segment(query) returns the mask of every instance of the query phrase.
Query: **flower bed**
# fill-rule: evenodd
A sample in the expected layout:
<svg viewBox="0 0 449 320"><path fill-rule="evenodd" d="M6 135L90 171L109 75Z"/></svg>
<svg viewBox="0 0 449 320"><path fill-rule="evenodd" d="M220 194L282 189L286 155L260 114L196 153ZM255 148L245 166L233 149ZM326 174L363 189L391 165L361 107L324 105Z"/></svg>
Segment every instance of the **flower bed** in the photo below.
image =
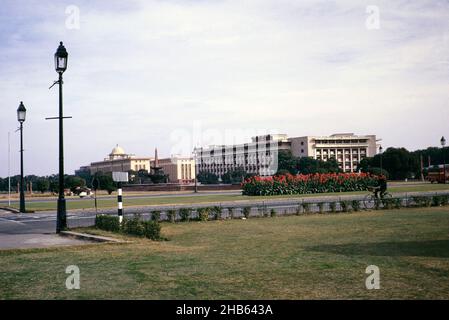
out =
<svg viewBox="0 0 449 320"><path fill-rule="evenodd" d="M338 192L363 191L372 186L377 186L379 177L368 173L328 173L330 174L286 175L266 177L252 177L245 180L242 184L243 195L249 195L251 196L264 195L310 194L315 193Z"/></svg>

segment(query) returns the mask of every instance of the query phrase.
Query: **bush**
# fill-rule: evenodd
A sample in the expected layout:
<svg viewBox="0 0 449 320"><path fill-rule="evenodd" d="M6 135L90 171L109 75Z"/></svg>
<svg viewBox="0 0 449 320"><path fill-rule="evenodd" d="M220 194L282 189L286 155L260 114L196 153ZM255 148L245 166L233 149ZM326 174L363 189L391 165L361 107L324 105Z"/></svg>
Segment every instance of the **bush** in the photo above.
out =
<svg viewBox="0 0 449 320"><path fill-rule="evenodd" d="M449 204L449 195L445 194L447 195L441 195L441 199L442 203L440 203L444 206Z"/></svg>
<svg viewBox="0 0 449 320"><path fill-rule="evenodd" d="M126 218L123 220L122 231L127 234L138 236L144 236L145 234L145 229L139 215L134 215L134 217L129 219L130 218Z"/></svg>
<svg viewBox="0 0 449 320"><path fill-rule="evenodd" d="M243 214L245 218L249 218L251 210L251 207L244 207L243 210Z"/></svg>
<svg viewBox="0 0 449 320"><path fill-rule="evenodd" d="M95 220L95 227L102 230L114 232L119 232L120 230L120 226L119 217L114 215L115 216L107 215L96 215Z"/></svg>
<svg viewBox="0 0 449 320"><path fill-rule="evenodd" d="M421 196L412 196L412 199L415 206L420 207L427 207L431 206L432 202L432 201L431 197Z"/></svg>
<svg viewBox="0 0 449 320"><path fill-rule="evenodd" d="M234 208L230 207L227 208L228 212L228 217L231 219L235 218L234 217Z"/></svg>
<svg viewBox="0 0 449 320"><path fill-rule="evenodd" d="M181 221L189 221L190 219L191 213L191 209L189 208L181 208L180 210L179 208L179 213Z"/></svg>
<svg viewBox="0 0 449 320"><path fill-rule="evenodd" d="M351 203L351 205L354 211L356 212L360 211L360 206L361 208L360 201L358 200L353 200Z"/></svg>
<svg viewBox="0 0 449 320"><path fill-rule="evenodd" d="M423 206L428 207L430 207L432 204L432 197L430 196L423 196L422 199L423 197L422 201L423 199Z"/></svg>
<svg viewBox="0 0 449 320"><path fill-rule="evenodd" d="M167 214L167 217L170 222L175 223L176 219L176 211L172 209L170 210L168 210L166 214Z"/></svg>
<svg viewBox="0 0 449 320"><path fill-rule="evenodd" d="M275 209L273 207L270 211L270 216L272 217L276 217L277 213Z"/></svg>
<svg viewBox="0 0 449 320"><path fill-rule="evenodd" d="M374 199L374 208L375 210L379 210L380 208L380 206L382 202L380 199Z"/></svg>
<svg viewBox="0 0 449 320"><path fill-rule="evenodd" d="M330 210L332 213L336 213L337 210L336 209L337 205L336 202L329 202L329 206Z"/></svg>
<svg viewBox="0 0 449 320"><path fill-rule="evenodd" d="M222 211L223 211L221 207L219 206L214 206L212 209L212 210L214 217L215 220L220 220L222 217Z"/></svg>
<svg viewBox="0 0 449 320"><path fill-rule="evenodd" d="M156 221L140 221L143 227L145 237L152 240L158 240L162 239L160 234L161 228L160 224Z"/></svg>
<svg viewBox="0 0 449 320"><path fill-rule="evenodd" d="M210 208L205 207L203 208L199 208L197 209L198 217L200 221L208 221L209 218Z"/></svg>
<svg viewBox="0 0 449 320"><path fill-rule="evenodd" d="M153 240L161 240L160 230L161 232L161 227L158 221L143 221L140 216L135 214L133 218L124 218L122 225L120 225L118 216L97 215L95 219L95 226L102 230L114 232L121 232L125 234L143 237Z"/></svg>
<svg viewBox="0 0 449 320"><path fill-rule="evenodd" d="M322 202L318 202L317 204L319 211L320 214L324 213L324 204L326 203Z"/></svg>
<svg viewBox="0 0 449 320"><path fill-rule="evenodd" d="M350 212L351 208L350 206L350 202L346 200L342 200L344 201L340 201L340 205L343 212Z"/></svg>
<svg viewBox="0 0 449 320"><path fill-rule="evenodd" d="M305 202L304 202L300 205L302 205L303 211L303 212L307 214L308 213L310 213L310 204Z"/></svg>
<svg viewBox="0 0 449 320"><path fill-rule="evenodd" d="M395 209L400 209L402 206L402 199L400 198L393 198L394 206Z"/></svg>
<svg viewBox="0 0 449 320"><path fill-rule="evenodd" d="M384 208L385 209L389 209L387 210L393 209L394 205L394 201L393 198L386 198L382 200Z"/></svg>
<svg viewBox="0 0 449 320"><path fill-rule="evenodd" d="M151 220L156 221L160 221L161 213L161 211L159 211L155 210L157 211L152 211L151 214Z"/></svg>
<svg viewBox="0 0 449 320"><path fill-rule="evenodd" d="M441 206L443 202L443 200L442 196L438 195L436 195L432 197L432 206Z"/></svg>

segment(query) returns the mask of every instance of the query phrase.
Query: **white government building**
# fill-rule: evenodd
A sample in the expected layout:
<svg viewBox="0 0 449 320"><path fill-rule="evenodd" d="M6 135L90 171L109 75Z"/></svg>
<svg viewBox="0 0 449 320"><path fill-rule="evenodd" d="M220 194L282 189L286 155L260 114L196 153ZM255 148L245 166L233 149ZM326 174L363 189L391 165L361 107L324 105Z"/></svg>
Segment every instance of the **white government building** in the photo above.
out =
<svg viewBox="0 0 449 320"><path fill-rule="evenodd" d="M275 174L277 170L277 155L279 150L290 150L295 157L311 157L315 159L326 161L332 158L336 159L340 169L344 172L354 172L358 164L363 158L375 156L378 148L376 135L356 135L352 133L342 133L328 136L308 136L288 138L287 134L272 134L253 137L251 142L237 145L230 145L210 146L207 148L195 148L194 152L195 156L195 160L198 172L204 171L211 172L220 176L228 171L241 168L247 172L265 176Z"/></svg>
<svg viewBox="0 0 449 320"><path fill-rule="evenodd" d="M75 171L75 174L85 171L93 175L98 172L107 173L116 171L119 172L137 171L142 170L149 172L155 167L159 167L165 174L168 174L168 182L173 183L179 183L184 184L193 182L195 178L195 160L189 157L173 156L169 158L158 159L157 154L157 148L155 151L155 157L150 156L138 157L133 154L127 154L121 146L116 145L108 156L101 161L93 162L89 165L80 167L80 169Z"/></svg>

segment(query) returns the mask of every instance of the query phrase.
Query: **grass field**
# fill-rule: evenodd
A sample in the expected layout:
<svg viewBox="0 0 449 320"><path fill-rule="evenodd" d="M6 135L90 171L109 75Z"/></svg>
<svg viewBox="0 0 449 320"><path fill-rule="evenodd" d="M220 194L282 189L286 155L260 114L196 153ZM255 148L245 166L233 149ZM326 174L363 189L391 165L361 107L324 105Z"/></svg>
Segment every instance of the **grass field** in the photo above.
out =
<svg viewBox="0 0 449 320"><path fill-rule="evenodd" d="M46 249L0 251L0 299L113 299L336 299L398 299L449 299L449 207L366 212L346 214L295 216L242 220L180 223L174 224L163 223L163 234L170 241L156 242L131 237L133 243L121 244L99 244L75 247ZM65 267L76 264L81 270L81 290L65 290ZM368 265L377 265L380 269L380 290L367 290L365 286L365 270Z"/></svg>
<svg viewBox="0 0 449 320"><path fill-rule="evenodd" d="M180 196L175 194L171 197L126 198L126 193L124 196L124 207L152 205L188 204L233 201L258 200L262 200L288 198L299 198L336 195L349 195L366 194L367 190L362 192L329 193L302 195L262 196L255 197L238 195L231 195L227 194L217 195L187 196ZM414 192L425 191L440 191L449 190L449 184L421 184L417 185L397 186L389 188L389 192L394 193ZM51 201L37 202L27 202L27 210L39 211L50 210L56 210L56 200ZM67 210L94 208L94 199L82 201L67 201ZM117 199L101 199L97 199L99 208L115 208L117 205ZM12 207L19 208L18 202Z"/></svg>

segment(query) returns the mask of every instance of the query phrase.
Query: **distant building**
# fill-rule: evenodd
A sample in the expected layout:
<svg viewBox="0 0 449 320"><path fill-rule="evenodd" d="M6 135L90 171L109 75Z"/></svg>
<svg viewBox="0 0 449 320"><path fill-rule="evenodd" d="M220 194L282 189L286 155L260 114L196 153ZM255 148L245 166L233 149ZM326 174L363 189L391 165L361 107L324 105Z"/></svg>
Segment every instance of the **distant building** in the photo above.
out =
<svg viewBox="0 0 449 320"><path fill-rule="evenodd" d="M290 150L295 157L311 157L315 159L326 161L332 158L336 159L341 170L345 172L354 172L358 164L363 158L374 156L377 152L377 141L375 135L364 135L360 136L348 133L330 135L328 136L309 136L288 138L286 134L267 135L254 137L250 143L235 145L229 145L211 146L207 148L195 148L194 153L198 172L204 171L211 172L220 176L231 170L242 169L249 173L265 176L275 174L277 170L277 156L279 150Z"/></svg>
<svg viewBox="0 0 449 320"><path fill-rule="evenodd" d="M122 148L117 145L111 152L108 157L102 161L96 162L91 163L90 168L90 173L94 174L97 172L101 172L105 173L119 171L123 172L133 170L133 171L146 170L146 171L150 170L150 163L152 159L151 157L137 157L131 154L126 154Z"/></svg>
<svg viewBox="0 0 449 320"><path fill-rule="evenodd" d="M194 182L195 176L195 163L194 159L187 157L178 157L174 156L174 157L162 159L158 159L158 165L164 173L168 175L168 182L171 183L182 183L182 184Z"/></svg>
<svg viewBox="0 0 449 320"><path fill-rule="evenodd" d="M168 174L168 181L171 183L190 183L194 181L195 177L195 162L193 158L175 156L170 158L158 159L157 154L157 148L155 151L155 157L137 157L132 154L126 154L122 147L117 145L103 161L92 162L89 166L83 166L74 172L77 174L88 172L92 175L98 172L108 173L117 171L120 172L136 171L143 170L149 173L154 173L155 169L162 170L164 174Z"/></svg>
<svg viewBox="0 0 449 320"><path fill-rule="evenodd" d="M352 133L343 133L327 136L309 136L290 138L292 154L298 157L311 157L318 160L326 161L332 158L336 159L340 169L345 172L354 172L362 159L374 156L377 152L377 141L375 135L356 135Z"/></svg>
<svg viewBox="0 0 449 320"><path fill-rule="evenodd" d="M272 175L276 173L277 169L277 152L280 150L290 150L290 143L286 134L278 134L274 135L269 135L253 137L251 142L237 145L229 145L211 146L208 148L195 148L194 153L198 172L204 171L213 173L221 177L222 175L231 170L242 169L249 173L253 173L259 175Z"/></svg>

